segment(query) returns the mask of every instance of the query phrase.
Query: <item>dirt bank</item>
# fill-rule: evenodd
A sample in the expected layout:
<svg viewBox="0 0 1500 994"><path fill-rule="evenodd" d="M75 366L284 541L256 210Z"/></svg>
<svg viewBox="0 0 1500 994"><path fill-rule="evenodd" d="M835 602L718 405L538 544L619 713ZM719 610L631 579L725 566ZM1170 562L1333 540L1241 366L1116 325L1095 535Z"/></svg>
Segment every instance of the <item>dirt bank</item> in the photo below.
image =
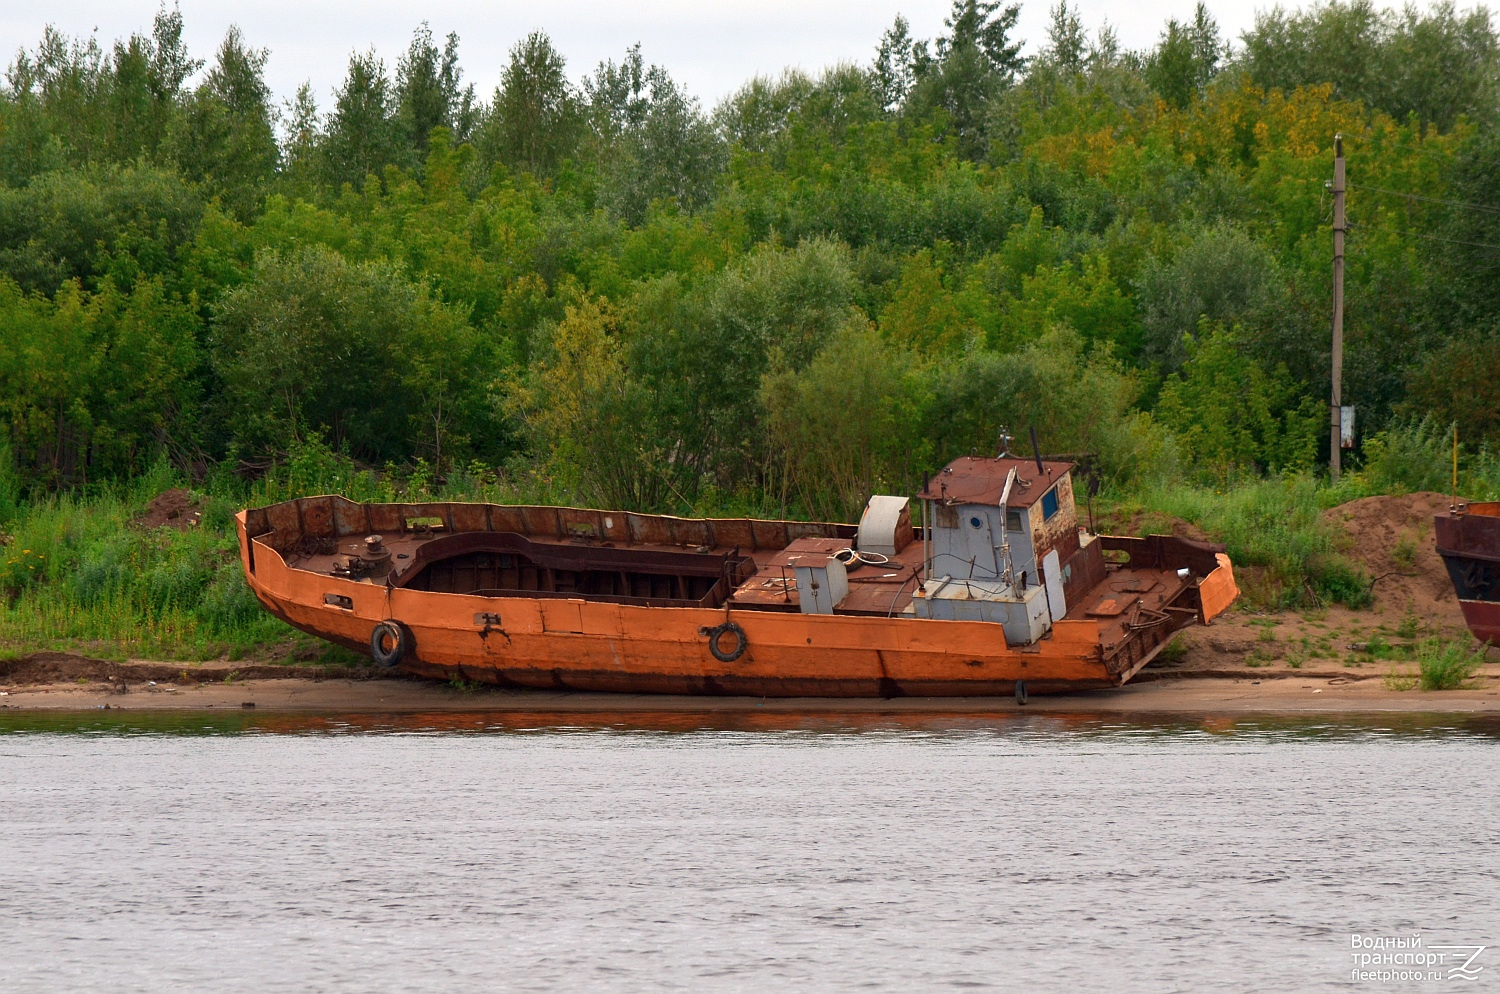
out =
<svg viewBox="0 0 1500 994"><path fill-rule="evenodd" d="M1378 496L1354 501L1325 511L1325 519L1339 530L1344 543L1341 551L1365 567L1373 582L1372 590L1377 607L1414 614L1438 626L1463 626L1452 582L1435 548L1433 516L1446 511L1452 498L1441 494L1426 492L1398 497Z"/></svg>
<svg viewBox="0 0 1500 994"><path fill-rule="evenodd" d="M142 661L119 663L51 653L0 665L0 710L88 710L261 709L336 712L522 712L543 715L647 711L704 713L746 711L895 714L912 712L977 714L1016 711L1018 706L1009 698L855 700L677 697L470 689L360 669L171 664ZM1027 712L1383 712L1500 712L1500 666L1489 666L1468 690L1430 693L1391 690L1380 676L1324 667L1297 672L1254 674L1234 666L1148 671L1140 681L1115 690L1031 698Z"/></svg>
<svg viewBox="0 0 1500 994"><path fill-rule="evenodd" d="M1372 605L1357 612L1337 605L1298 611L1257 613L1240 605L1209 627L1185 631L1177 648L1146 671L1183 676L1225 670L1254 678L1287 678L1312 672L1340 673L1349 678L1390 677L1397 683L1415 678L1417 647L1427 639L1440 638L1477 648L1467 631L1450 581L1434 546L1432 517L1447 509L1449 498L1433 493L1363 498L1325 511L1325 520L1335 528L1340 551L1364 567L1372 580ZM1500 662L1500 652L1491 649L1490 662Z"/></svg>
<svg viewBox="0 0 1500 994"><path fill-rule="evenodd" d="M336 679L359 681L389 677L390 673L369 667L322 666L218 661L206 663L158 662L141 660L113 661L94 658L76 653L40 652L9 660L0 660L0 689L43 684L67 684L86 687L92 684L114 685L167 684L182 686L223 683L230 684L259 679L295 679L313 681Z"/></svg>

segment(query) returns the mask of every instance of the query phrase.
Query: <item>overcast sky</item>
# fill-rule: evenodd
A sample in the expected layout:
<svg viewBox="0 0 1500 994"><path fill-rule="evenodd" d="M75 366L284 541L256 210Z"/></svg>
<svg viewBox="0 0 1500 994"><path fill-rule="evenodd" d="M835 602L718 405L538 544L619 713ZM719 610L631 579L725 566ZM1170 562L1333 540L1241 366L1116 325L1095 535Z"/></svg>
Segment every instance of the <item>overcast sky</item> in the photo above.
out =
<svg viewBox="0 0 1500 994"><path fill-rule="evenodd" d="M197 57L209 59L228 26L238 23L250 44L270 49L266 80L279 97L289 96L302 81L312 81L320 107L326 108L353 51L373 47L392 69L419 22L427 21L436 37L457 31L465 76L486 100L497 83L509 48L530 30L545 30L567 59L569 75L576 80L605 58L618 59L629 45L641 41L645 60L663 65L710 107L755 74L774 74L789 66L813 71L840 61L868 62L880 36L899 11L907 17L917 38L940 33L949 0L541 0L490 2L451 0L180 0L188 44ZM34 48L46 24L74 36L96 32L102 45L135 31L149 31L158 0L6 0L0 4L0 48L7 64L19 48ZM1128 4L1083 0L1077 5L1091 31L1108 17L1125 47L1144 47L1154 42L1168 17L1190 18L1194 0L1149 0ZM1251 24L1257 4L1248 0L1217 0L1208 6L1228 35L1234 37ZM1048 0L1023 4L1019 33L1032 51L1044 37Z"/></svg>

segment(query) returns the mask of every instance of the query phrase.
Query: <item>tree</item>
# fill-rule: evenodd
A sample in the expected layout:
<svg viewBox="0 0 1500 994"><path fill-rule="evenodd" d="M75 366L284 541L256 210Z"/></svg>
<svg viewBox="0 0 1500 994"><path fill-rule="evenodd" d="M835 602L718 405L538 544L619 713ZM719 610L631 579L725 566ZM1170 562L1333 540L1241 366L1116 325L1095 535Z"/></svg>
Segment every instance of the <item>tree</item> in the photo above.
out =
<svg viewBox="0 0 1500 994"><path fill-rule="evenodd" d="M1016 351L1005 354L974 347L930 370L928 391L932 399L924 411L923 433L930 446L932 468L957 456L976 452L995 453L1002 428L1020 434L1035 426L1044 451L1097 453L1102 474L1121 485L1170 473L1177 457L1171 441L1150 416L1133 409L1141 393L1139 380L1116 359L1108 345L1087 350L1085 340L1073 329L1059 324Z"/></svg>
<svg viewBox="0 0 1500 994"><path fill-rule="evenodd" d="M100 290L106 278L123 287L133 286L141 273L171 278L178 272L184 247L194 239L203 211L201 193L174 171L144 165L130 168L70 169L38 175L21 188L0 187L0 275L15 281L26 291L53 295L65 282L76 279L85 289Z"/></svg>
<svg viewBox="0 0 1500 994"><path fill-rule="evenodd" d="M583 121L576 96L565 75L565 62L544 33L533 32L511 49L510 58L477 143L494 160L538 176L552 176L561 162L575 152Z"/></svg>
<svg viewBox="0 0 1500 994"><path fill-rule="evenodd" d="M426 287L410 282L388 263L354 265L325 248L308 247L288 254L264 253L257 259L252 280L226 293L215 311L212 338L215 367L225 386L218 415L228 421L246 452L277 453L316 434L371 461L409 458L431 439L434 455L452 457L454 442L483 425L454 423L464 396L477 393L482 361L477 344L461 313L433 299Z"/></svg>
<svg viewBox="0 0 1500 994"><path fill-rule="evenodd" d="M672 481L681 474L668 438L664 437L656 421L660 408L649 387L632 372L618 337L619 314L602 301L586 300L567 308L562 320L550 329L550 345L525 382L513 385L502 401L506 410L523 425L534 451L596 506L626 510L654 511L681 500Z"/></svg>
<svg viewBox="0 0 1500 994"><path fill-rule="evenodd" d="M853 306L854 281L847 249L831 240L807 240L791 251L763 245L715 275L689 284L673 274L657 279L637 293L628 325L632 366L657 399L662 448L673 451L674 486L681 495L691 499L706 478L731 491L755 476L761 467L758 391L762 378L773 370L801 370L840 329L860 316Z"/></svg>
<svg viewBox="0 0 1500 994"><path fill-rule="evenodd" d="M1014 28L1020 12L1019 3L1002 8L1000 0L954 0L950 15L944 22L950 33L937 39L937 54L940 59L946 59L962 49L973 48L982 54L989 69L996 73L1003 85L1012 82L1026 62L1020 55L1023 42L1011 40L1010 33Z"/></svg>
<svg viewBox="0 0 1500 994"><path fill-rule="evenodd" d="M915 490L926 461L925 447L918 436L924 385L909 357L887 344L868 323L851 323L836 334L804 369L775 371L762 381L760 398L774 480L784 509L794 493L801 508L817 520L855 521L872 493L903 493Z"/></svg>
<svg viewBox="0 0 1500 994"><path fill-rule="evenodd" d="M216 62L204 81L186 101L167 143L172 156L187 177L208 187L243 217L249 216L275 174L279 161L269 89L262 78L268 51L246 48L238 28L231 27L218 51Z"/></svg>
<svg viewBox="0 0 1500 994"><path fill-rule="evenodd" d="M932 253L924 248L906 261L889 301L879 314L879 328L888 341L898 348L916 355L931 355L961 349L977 330L962 309L957 299L942 283L943 272L933 261Z"/></svg>
<svg viewBox="0 0 1500 994"><path fill-rule="evenodd" d="M0 130L0 147L9 146L12 176L19 165L20 176L31 176L49 161L52 165L155 161L177 111L186 79L203 64L190 58L182 41L182 20L178 11L163 8L156 15L151 36L137 34L115 43L108 55L92 37L86 41L70 40L49 25L35 53L19 52L6 75L11 88L6 127Z"/></svg>
<svg viewBox="0 0 1500 994"><path fill-rule="evenodd" d="M144 279L123 294L110 282L95 294L69 280L53 298L24 294L13 282L0 278L0 319L8 333L0 338L0 427L31 476L49 487L141 473L159 452L195 449L198 356L197 319L187 308L165 296L160 279Z"/></svg>
<svg viewBox="0 0 1500 994"><path fill-rule="evenodd" d="M1200 231L1169 260L1154 256L1145 267L1139 280L1137 299L1144 328L1143 362L1160 365L1164 372L1176 371L1187 358L1189 342L1204 319L1216 324L1252 325L1282 297L1274 261L1267 249L1238 228L1214 227Z"/></svg>
<svg viewBox="0 0 1500 994"><path fill-rule="evenodd" d="M1192 23L1183 24L1174 19L1170 20L1158 46L1146 63L1145 76L1148 83L1171 105L1184 108L1204 91L1209 81L1216 75L1228 53L1228 46L1221 38L1217 24L1203 3L1198 2Z"/></svg>
<svg viewBox="0 0 1500 994"><path fill-rule="evenodd" d="M282 176L284 184L293 191L304 196L310 196L321 166L321 144L323 140L320 116L310 82L303 81L293 97L283 102L281 119L284 123L284 138L281 145Z"/></svg>
<svg viewBox="0 0 1500 994"><path fill-rule="evenodd" d="M1177 435L1188 455L1207 473L1224 480L1236 469L1255 472L1306 469L1314 463L1327 409L1314 398L1300 394L1284 367L1267 372L1239 346L1237 332L1203 321L1198 335L1187 343L1188 358L1181 371L1172 375L1163 386L1156 413Z"/></svg>
<svg viewBox="0 0 1500 994"><path fill-rule="evenodd" d="M931 68L931 58L926 41L916 41L910 36L908 21L898 14L893 25L882 35L873 67L876 89L883 109L890 113L898 110L905 101L915 83Z"/></svg>
<svg viewBox="0 0 1500 994"><path fill-rule="evenodd" d="M1064 75L1075 75L1083 72L1089 52L1088 38L1076 7L1070 9L1065 0L1061 1L1051 9L1047 43L1038 60L1051 66Z"/></svg>
<svg viewBox="0 0 1500 994"><path fill-rule="evenodd" d="M636 43L628 49L619 65L610 59L600 63L593 74L583 80L582 88L590 129L606 143L613 142L625 133L642 125L649 111L648 87L651 73L657 69L654 65L648 70L642 57L640 44Z"/></svg>
<svg viewBox="0 0 1500 994"><path fill-rule="evenodd" d="M1333 0L1291 13L1278 6L1257 16L1254 28L1244 34L1243 66L1258 86L1286 90L1321 83L1332 83L1338 96L1358 100L1401 119L1411 114L1446 131L1463 115L1489 122L1495 120L1500 76L1500 49L1488 9L1478 6L1460 16L1451 0L1435 3L1424 15L1411 5L1401 12L1377 10L1370 0Z"/></svg>
<svg viewBox="0 0 1500 994"><path fill-rule="evenodd" d="M168 11L164 5L155 16L151 38L133 34L127 42L115 44L109 71L103 76L103 108L110 154L113 161L126 161L142 156L153 159L166 137L181 100L185 81L204 64L190 57L182 40L183 22L179 10Z"/></svg>
<svg viewBox="0 0 1500 994"><path fill-rule="evenodd" d="M722 142L697 102L659 66L645 67L637 44L618 66L612 61L602 63L583 85L588 118L597 146L597 158L604 178L600 199L629 224L641 224L653 200L672 199L681 210L692 211L706 204L715 191L724 158Z"/></svg>
<svg viewBox="0 0 1500 994"><path fill-rule="evenodd" d="M1009 38L1021 12L1018 3L1001 8L999 0L956 0L945 23L949 33L937 39L935 64L919 80L908 103L920 117L939 110L946 115L949 128L964 156L978 160L987 152L985 125L987 103L999 92L1012 84L1026 62L1020 55L1022 43Z"/></svg>
<svg viewBox="0 0 1500 994"><path fill-rule="evenodd" d="M1451 187L1445 199L1451 203L1429 207L1436 211L1436 225L1445 241L1426 241L1426 254L1437 277L1433 282L1442 295L1434 304L1444 312L1453 314L1460 328L1500 331L1500 255L1491 246L1500 244L1500 212L1468 205L1500 205L1500 132L1492 128L1476 129L1457 149L1447 172ZM1406 223L1424 224L1424 216L1419 214ZM1401 203L1398 197L1384 199Z"/></svg>
<svg viewBox="0 0 1500 994"><path fill-rule="evenodd" d="M335 107L328 121L327 134L322 145L325 181L336 188L345 183L360 186L367 175L380 172L385 166L398 160L398 134L392 115L392 97L384 63L372 52L352 55L346 80L335 96Z"/></svg>
<svg viewBox="0 0 1500 994"><path fill-rule="evenodd" d="M1482 333L1470 333L1456 338L1428 354L1410 373L1410 391L1403 408L1412 417L1429 418L1439 424L1456 426L1464 443L1472 448L1490 446L1492 451L1500 447L1500 338L1492 329Z"/></svg>
<svg viewBox="0 0 1500 994"><path fill-rule="evenodd" d="M397 63L395 90L395 120L403 141L413 152L411 160L416 165L425 157L430 134L435 127L446 127L458 143L469 140L475 124L476 111L473 86L461 86L462 73L457 60L458 36L450 32L441 53L434 44L431 32L425 21L415 33L408 50Z"/></svg>

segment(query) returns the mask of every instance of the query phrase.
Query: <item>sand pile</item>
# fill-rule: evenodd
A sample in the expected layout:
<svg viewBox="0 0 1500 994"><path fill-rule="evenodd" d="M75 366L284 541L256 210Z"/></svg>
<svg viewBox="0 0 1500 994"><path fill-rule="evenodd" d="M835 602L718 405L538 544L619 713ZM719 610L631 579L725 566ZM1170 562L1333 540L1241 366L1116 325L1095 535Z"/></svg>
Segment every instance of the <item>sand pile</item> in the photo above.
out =
<svg viewBox="0 0 1500 994"><path fill-rule="evenodd" d="M1439 493L1424 492L1400 496L1376 496L1353 501L1326 511L1324 516L1342 536L1342 552L1363 565L1375 582L1373 591L1377 604L1390 612L1411 613L1444 625L1463 625L1454 589L1444 566L1435 550L1433 515L1446 512L1451 498Z"/></svg>

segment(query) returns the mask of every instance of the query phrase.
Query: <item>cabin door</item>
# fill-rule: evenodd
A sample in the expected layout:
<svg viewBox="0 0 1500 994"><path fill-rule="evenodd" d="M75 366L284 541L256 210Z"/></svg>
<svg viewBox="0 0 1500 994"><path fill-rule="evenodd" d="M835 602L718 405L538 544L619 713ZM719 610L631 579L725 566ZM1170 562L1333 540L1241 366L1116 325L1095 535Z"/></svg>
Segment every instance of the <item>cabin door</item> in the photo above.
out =
<svg viewBox="0 0 1500 994"><path fill-rule="evenodd" d="M974 508L969 508L962 525L968 537L969 552L974 564L973 579L996 579L1000 574L996 545L989 514Z"/></svg>

